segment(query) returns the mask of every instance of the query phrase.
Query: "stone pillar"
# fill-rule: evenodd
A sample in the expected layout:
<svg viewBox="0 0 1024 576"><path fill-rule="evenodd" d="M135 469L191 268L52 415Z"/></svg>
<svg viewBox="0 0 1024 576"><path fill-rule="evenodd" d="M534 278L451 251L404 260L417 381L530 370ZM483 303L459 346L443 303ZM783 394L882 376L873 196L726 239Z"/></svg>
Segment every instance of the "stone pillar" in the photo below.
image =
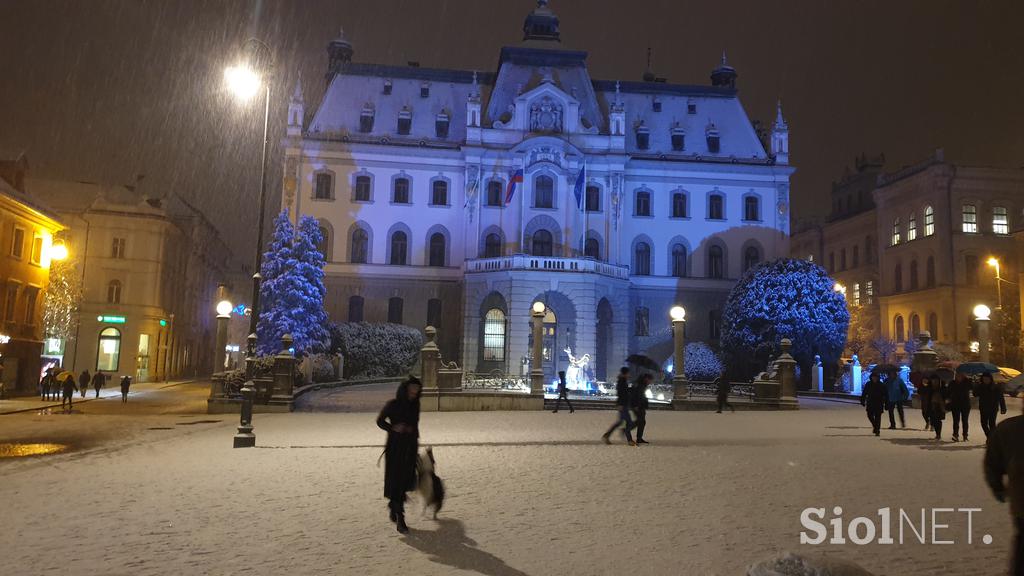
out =
<svg viewBox="0 0 1024 576"><path fill-rule="evenodd" d="M823 392L823 381L824 377L823 372L823 367L820 355L815 355L813 364L811 370L811 390L817 392Z"/></svg>
<svg viewBox="0 0 1024 576"><path fill-rule="evenodd" d="M216 334L213 372L215 374L226 372L225 363L228 328L228 323L230 319L230 314L226 315L222 315L218 314L216 318Z"/></svg>
<svg viewBox="0 0 1024 576"><path fill-rule="evenodd" d="M858 355L854 354L852 358L851 375L851 393L858 396L862 393L862 367L859 361Z"/></svg>
<svg viewBox="0 0 1024 576"><path fill-rule="evenodd" d="M282 338L282 350L274 357L273 381L270 399L276 403L285 402L291 403L293 397L293 389L295 378L297 360L292 352L293 338L290 334L284 334Z"/></svg>
<svg viewBox="0 0 1024 576"><path fill-rule="evenodd" d="M532 344L530 361L531 365L530 376L530 383L531 395L544 395L543 348L543 320L544 316L543 303L537 302L531 310L532 330L533 340Z"/></svg>
<svg viewBox="0 0 1024 576"><path fill-rule="evenodd" d="M778 374L780 385L780 400L783 402L796 402L796 362L790 354L792 344L791 340L787 338L783 338L780 343L781 353L776 362L778 369Z"/></svg>
<svg viewBox="0 0 1024 576"><path fill-rule="evenodd" d="M437 330L432 326L427 326L425 329L426 342L421 349L421 379L423 390L429 390L436 391L438 387L438 372L440 365L440 351L435 342Z"/></svg>
<svg viewBox="0 0 1024 576"><path fill-rule="evenodd" d="M915 372L928 373L934 371L937 367L937 353L930 347L931 336L929 331L922 331L918 336L918 345L917 350L914 354L911 363L911 371Z"/></svg>
<svg viewBox="0 0 1024 576"><path fill-rule="evenodd" d="M987 317L976 317L977 330L979 339L979 360L986 363L990 361L989 344L989 329L990 319Z"/></svg>
<svg viewBox="0 0 1024 576"><path fill-rule="evenodd" d="M680 401L685 400L688 396L688 388L685 376L685 319L672 319L673 347L674 352L673 383L673 401L679 400Z"/></svg>

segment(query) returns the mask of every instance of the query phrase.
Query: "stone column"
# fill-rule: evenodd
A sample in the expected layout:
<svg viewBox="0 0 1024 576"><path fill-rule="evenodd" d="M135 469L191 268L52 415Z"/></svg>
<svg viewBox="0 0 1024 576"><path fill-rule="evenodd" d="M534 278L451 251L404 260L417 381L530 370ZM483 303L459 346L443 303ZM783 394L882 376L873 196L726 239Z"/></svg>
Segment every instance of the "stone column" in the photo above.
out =
<svg viewBox="0 0 1024 576"><path fill-rule="evenodd" d="M783 338L780 343L781 349L781 353L776 363L780 385L780 400L783 402L796 402L796 362L790 354L792 344L791 340L787 338Z"/></svg>
<svg viewBox="0 0 1024 576"><path fill-rule="evenodd" d="M543 348L543 320L545 312L542 303L537 302L531 310L532 330L533 339L531 353L530 387L532 395L544 395Z"/></svg>
<svg viewBox="0 0 1024 576"><path fill-rule="evenodd" d="M922 331L918 336L918 345L917 350L914 354L911 363L911 370L914 372L928 373L934 371L937 367L937 353L930 347L931 336L929 331Z"/></svg>
<svg viewBox="0 0 1024 576"><path fill-rule="evenodd" d="M436 391L438 387L438 373L440 362L440 352L435 342L436 336L436 329L432 326L427 326L425 330L426 342L421 349L421 368L422 372L421 379L423 390L429 390Z"/></svg>
<svg viewBox="0 0 1024 576"><path fill-rule="evenodd" d="M290 334L284 334L282 338L282 350L274 357L273 383L270 395L272 400L279 402L291 402L293 397L293 389L295 378L297 360L292 352L293 338Z"/></svg>
<svg viewBox="0 0 1024 576"><path fill-rule="evenodd" d="M673 346L674 354L673 377L673 401L680 401L685 400L688 396L688 387L685 378L685 318L672 319Z"/></svg>
<svg viewBox="0 0 1024 576"><path fill-rule="evenodd" d="M986 363L990 361L989 344L989 331L990 319L987 317L976 317L976 321L979 340L979 360Z"/></svg>
<svg viewBox="0 0 1024 576"><path fill-rule="evenodd" d="M230 319L230 314L226 315L218 314L216 318L216 332L213 374L222 373L225 371L225 360L228 329L228 323Z"/></svg>

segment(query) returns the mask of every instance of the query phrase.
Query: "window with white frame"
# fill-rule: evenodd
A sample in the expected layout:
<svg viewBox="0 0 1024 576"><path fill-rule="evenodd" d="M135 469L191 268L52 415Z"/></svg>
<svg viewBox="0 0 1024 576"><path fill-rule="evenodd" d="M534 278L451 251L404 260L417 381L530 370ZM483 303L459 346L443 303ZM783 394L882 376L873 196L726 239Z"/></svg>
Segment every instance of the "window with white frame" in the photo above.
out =
<svg viewBox="0 0 1024 576"><path fill-rule="evenodd" d="M860 283L853 283L853 289L852 293L853 299L854 304L858 306L860 305Z"/></svg>
<svg viewBox="0 0 1024 576"><path fill-rule="evenodd" d="M898 217L894 219L892 227L891 245L895 246L901 243L901 237L900 220Z"/></svg>
<svg viewBox="0 0 1024 576"><path fill-rule="evenodd" d="M917 237L916 214L911 214L908 221L907 230L907 241L914 241Z"/></svg>
<svg viewBox="0 0 1024 576"><path fill-rule="evenodd" d="M484 342L483 359L486 361L503 362L505 358L505 346L506 316L502 310L496 308L488 311L485 316L484 329Z"/></svg>
<svg viewBox="0 0 1024 576"><path fill-rule="evenodd" d="M924 208L924 236L927 237L934 235L934 224L935 216L933 207L929 205Z"/></svg>
<svg viewBox="0 0 1024 576"><path fill-rule="evenodd" d="M992 225L993 233L996 234L1004 235L1009 233L1008 212L1006 207L1001 207L997 206L992 208L993 214Z"/></svg>
<svg viewBox="0 0 1024 576"><path fill-rule="evenodd" d="M873 304L874 291L873 286L873 281L870 280L865 282L865 293L866 303L869 305Z"/></svg>
<svg viewBox="0 0 1024 576"><path fill-rule="evenodd" d="M977 218L977 209L975 205L971 204L964 204L962 207L962 231L965 233L978 233Z"/></svg>

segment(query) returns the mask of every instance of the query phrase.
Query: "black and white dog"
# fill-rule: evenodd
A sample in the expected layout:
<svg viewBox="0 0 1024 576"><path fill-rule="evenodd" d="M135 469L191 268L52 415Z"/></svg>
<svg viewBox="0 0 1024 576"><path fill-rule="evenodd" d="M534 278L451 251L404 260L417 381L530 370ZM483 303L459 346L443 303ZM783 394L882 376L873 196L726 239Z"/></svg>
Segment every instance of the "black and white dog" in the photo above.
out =
<svg viewBox="0 0 1024 576"><path fill-rule="evenodd" d="M435 461L432 448L428 447L423 455L418 455L418 491L424 503L424 515L429 507L433 507L433 517L436 518L443 505L445 494L443 482L437 475L435 471Z"/></svg>

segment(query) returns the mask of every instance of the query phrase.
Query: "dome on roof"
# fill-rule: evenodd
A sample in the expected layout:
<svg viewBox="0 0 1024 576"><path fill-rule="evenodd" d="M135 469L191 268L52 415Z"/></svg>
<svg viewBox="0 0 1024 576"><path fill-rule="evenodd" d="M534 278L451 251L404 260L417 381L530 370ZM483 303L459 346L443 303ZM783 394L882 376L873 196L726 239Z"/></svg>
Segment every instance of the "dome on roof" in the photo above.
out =
<svg viewBox="0 0 1024 576"><path fill-rule="evenodd" d="M719 66L712 71L710 78L713 86L719 86L731 88L736 88L736 79L738 75L735 69L728 64L726 54L723 50L722 58Z"/></svg>
<svg viewBox="0 0 1024 576"><path fill-rule="evenodd" d="M548 0L537 0L537 7L526 18L523 25L523 40L543 40L560 42L559 24L559 20L557 16L548 6Z"/></svg>

